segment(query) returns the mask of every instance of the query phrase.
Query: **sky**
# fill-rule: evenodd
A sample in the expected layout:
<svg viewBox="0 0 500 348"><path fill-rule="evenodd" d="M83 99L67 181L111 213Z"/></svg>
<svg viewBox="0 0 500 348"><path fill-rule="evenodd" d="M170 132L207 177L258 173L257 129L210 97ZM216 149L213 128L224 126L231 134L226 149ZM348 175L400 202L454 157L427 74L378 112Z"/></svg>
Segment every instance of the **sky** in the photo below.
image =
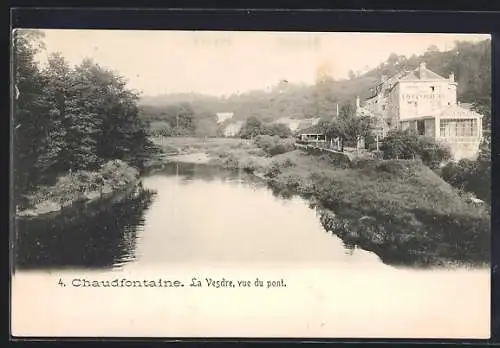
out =
<svg viewBox="0 0 500 348"><path fill-rule="evenodd" d="M86 30L53 29L44 31L46 51L38 57L43 65L49 52L60 52L73 65L79 64L84 58L91 58L102 66L115 70L129 80L129 87L141 92L145 97L168 93L186 93L193 92L221 96L256 89L265 89L283 80L300 84L313 84L319 74L328 74L337 79L347 78L349 70L360 71L376 67L393 53L409 56L424 53L430 45L435 45L441 50L452 49L456 40L474 42L490 38L488 34L428 34L380 33L331 33L204 31L166 31Z"/></svg>

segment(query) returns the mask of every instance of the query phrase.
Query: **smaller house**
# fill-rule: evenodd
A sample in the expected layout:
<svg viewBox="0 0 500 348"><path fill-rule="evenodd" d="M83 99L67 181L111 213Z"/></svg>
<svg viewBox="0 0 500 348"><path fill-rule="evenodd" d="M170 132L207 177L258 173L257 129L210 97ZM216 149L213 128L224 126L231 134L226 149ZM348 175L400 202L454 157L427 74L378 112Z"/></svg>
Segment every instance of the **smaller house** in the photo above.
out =
<svg viewBox="0 0 500 348"><path fill-rule="evenodd" d="M318 124L306 128L299 131L298 132L299 139L302 141L308 142L323 143L327 141L326 136L326 135L322 129L320 128Z"/></svg>
<svg viewBox="0 0 500 348"><path fill-rule="evenodd" d="M243 125L243 121L237 121L229 124L228 124L224 130L224 136L226 137L230 137L237 136L241 129Z"/></svg>
<svg viewBox="0 0 500 348"><path fill-rule="evenodd" d="M217 112L216 114L218 123L222 123L229 119L231 119L234 115L234 113L232 112Z"/></svg>

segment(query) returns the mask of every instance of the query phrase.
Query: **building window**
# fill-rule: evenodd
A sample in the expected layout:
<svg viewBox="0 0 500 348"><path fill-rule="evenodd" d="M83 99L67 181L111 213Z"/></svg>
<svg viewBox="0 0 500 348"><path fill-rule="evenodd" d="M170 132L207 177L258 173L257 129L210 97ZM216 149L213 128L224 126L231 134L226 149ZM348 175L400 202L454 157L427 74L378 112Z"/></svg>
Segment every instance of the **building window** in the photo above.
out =
<svg viewBox="0 0 500 348"><path fill-rule="evenodd" d="M434 119L426 119L424 123L424 131L426 136L433 137L435 136L435 123Z"/></svg>
<svg viewBox="0 0 500 348"><path fill-rule="evenodd" d="M472 131L472 136L476 136L480 135L478 133L478 119L474 119L470 121L472 121L471 133Z"/></svg>
<svg viewBox="0 0 500 348"><path fill-rule="evenodd" d="M435 87L433 86L430 87L430 88L433 93L435 91Z"/></svg>
<svg viewBox="0 0 500 348"><path fill-rule="evenodd" d="M420 135L424 135L425 133L425 124L424 120L420 120L416 122L416 129L418 134Z"/></svg>
<svg viewBox="0 0 500 348"><path fill-rule="evenodd" d="M450 119L448 120L440 120L440 137L474 137L478 136L478 119Z"/></svg>

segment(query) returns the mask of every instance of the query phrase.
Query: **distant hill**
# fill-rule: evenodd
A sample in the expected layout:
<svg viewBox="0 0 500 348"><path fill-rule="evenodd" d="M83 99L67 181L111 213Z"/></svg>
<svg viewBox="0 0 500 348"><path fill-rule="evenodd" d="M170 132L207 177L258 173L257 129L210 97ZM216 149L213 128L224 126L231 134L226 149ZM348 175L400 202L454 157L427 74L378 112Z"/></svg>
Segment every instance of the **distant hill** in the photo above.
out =
<svg viewBox="0 0 500 348"><path fill-rule="evenodd" d="M408 70L416 68L420 62L425 61L429 69L445 77L454 72L458 85L458 97L460 101L473 104L484 114L489 112L491 100L491 40L485 40L479 43L457 42L454 48L445 52L438 51L436 47L430 47L424 55L407 57L395 54L391 54L386 61L375 68L357 77L353 73L351 79L339 80L328 79L311 86L278 83L275 88L268 91L260 90L248 92L223 98L192 93L188 94L169 94L143 98L140 103L147 108L159 110L169 105L181 103L189 103L196 114L206 113L229 112L234 112L233 121L244 120L251 116L257 117L265 122L273 122L279 119L304 119L315 118L330 119L336 112L336 104L352 103L358 95L362 100L371 94L370 89L381 79L383 75L390 76L402 70Z"/></svg>

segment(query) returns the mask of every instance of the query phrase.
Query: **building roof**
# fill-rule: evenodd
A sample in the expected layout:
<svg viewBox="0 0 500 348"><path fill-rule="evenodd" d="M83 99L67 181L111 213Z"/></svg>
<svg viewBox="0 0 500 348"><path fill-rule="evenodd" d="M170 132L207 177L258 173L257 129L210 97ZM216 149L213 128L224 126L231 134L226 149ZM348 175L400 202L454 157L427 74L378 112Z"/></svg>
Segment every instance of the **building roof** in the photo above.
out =
<svg viewBox="0 0 500 348"><path fill-rule="evenodd" d="M466 109L473 110L474 104L472 103L459 103L459 106Z"/></svg>
<svg viewBox="0 0 500 348"><path fill-rule="evenodd" d="M451 105L444 109L439 113L440 118L447 118L451 119L464 118L471 118L482 117L482 115L470 109L462 107L461 105Z"/></svg>
<svg viewBox="0 0 500 348"><path fill-rule="evenodd" d="M427 80L447 80L447 79L428 69L427 68L425 63L421 63L419 67L418 67L401 78L400 81L406 81Z"/></svg>
<svg viewBox="0 0 500 348"><path fill-rule="evenodd" d="M311 119L306 119L300 120L300 121L296 127L297 130L300 130L308 128L317 124L319 124L318 123L320 119L318 118L309 118Z"/></svg>
<svg viewBox="0 0 500 348"><path fill-rule="evenodd" d="M324 130L321 128L319 124L316 124L307 128L302 129L298 132L301 134L316 134L320 135L324 134Z"/></svg>
<svg viewBox="0 0 500 348"><path fill-rule="evenodd" d="M378 82L374 87L369 89L374 93L367 98L367 100L372 98L376 96L381 93L387 93L395 87L399 81L419 81L424 80L429 81L438 81L447 80L447 79L428 69L427 68L425 63L421 63L420 66L410 71L401 71L389 77Z"/></svg>

